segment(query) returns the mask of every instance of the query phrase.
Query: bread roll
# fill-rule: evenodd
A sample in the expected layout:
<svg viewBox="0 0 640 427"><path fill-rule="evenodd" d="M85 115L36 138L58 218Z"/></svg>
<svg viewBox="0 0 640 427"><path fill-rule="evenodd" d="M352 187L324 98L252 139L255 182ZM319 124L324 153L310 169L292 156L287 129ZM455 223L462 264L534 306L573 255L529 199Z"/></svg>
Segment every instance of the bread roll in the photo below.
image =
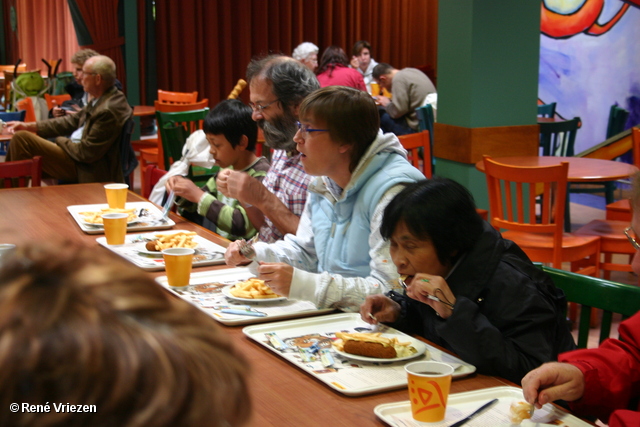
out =
<svg viewBox="0 0 640 427"><path fill-rule="evenodd" d="M395 348L391 346L385 346L380 343L352 340L348 340L343 344L344 352L367 357L387 359L398 357Z"/></svg>

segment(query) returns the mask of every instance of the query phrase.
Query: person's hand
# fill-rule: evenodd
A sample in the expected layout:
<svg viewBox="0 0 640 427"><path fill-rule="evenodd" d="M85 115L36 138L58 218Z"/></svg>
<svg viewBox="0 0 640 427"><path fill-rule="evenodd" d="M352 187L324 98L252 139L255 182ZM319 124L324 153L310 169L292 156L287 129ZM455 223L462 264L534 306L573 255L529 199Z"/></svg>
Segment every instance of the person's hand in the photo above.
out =
<svg viewBox="0 0 640 427"><path fill-rule="evenodd" d="M456 299L446 281L441 277L418 272L407 287L406 294L411 298L422 302L432 307L437 313L441 317L445 319L451 316L453 309L441 302L430 299L428 295L434 296L445 302L449 303L452 307L455 303Z"/></svg>
<svg viewBox="0 0 640 427"><path fill-rule="evenodd" d="M294 271L293 267L285 263L272 263L260 262L258 270L259 273L258 278L265 281L265 284L271 287L275 293L285 296L289 295L291 285Z"/></svg>
<svg viewBox="0 0 640 427"><path fill-rule="evenodd" d="M354 68L358 68L360 64L358 58L356 56L352 56L350 63L351 67Z"/></svg>
<svg viewBox="0 0 640 427"><path fill-rule="evenodd" d="M35 130L35 122L33 123L27 123L19 121L8 121L10 122L5 122L5 133L13 134L17 131L24 130Z"/></svg>
<svg viewBox="0 0 640 427"><path fill-rule="evenodd" d="M561 399L568 401L574 401L582 397L585 389L585 383L584 376L581 370L572 364L566 363L552 362L544 364L538 368L529 372L522 380L523 393L527 402L534 405L539 409L546 403Z"/></svg>
<svg viewBox="0 0 640 427"><path fill-rule="evenodd" d="M229 174L233 171L229 169L222 169L218 174L216 178L216 186L218 191L227 197L230 197L228 193L228 187L227 185Z"/></svg>
<svg viewBox="0 0 640 427"><path fill-rule="evenodd" d="M359 309L362 320L370 324L378 324L379 322L392 323L396 321L400 315L401 309L400 305L387 296L381 294L369 295ZM371 317L372 315L375 319Z"/></svg>
<svg viewBox="0 0 640 427"><path fill-rule="evenodd" d="M226 192L225 196L238 200L245 205L258 205L257 201L260 200L261 196L265 190L265 188L261 182L244 172L229 170L228 174L226 174Z"/></svg>
<svg viewBox="0 0 640 427"><path fill-rule="evenodd" d="M66 111L59 107L53 107L52 112L53 117L56 118L61 117L66 115Z"/></svg>
<svg viewBox="0 0 640 427"><path fill-rule="evenodd" d="M388 106L391 102L391 101L388 97L381 95L379 95L375 97L376 101L382 106L384 107Z"/></svg>
<svg viewBox="0 0 640 427"><path fill-rule="evenodd" d="M199 187L190 180L184 177L180 176L173 176L169 178L166 184L166 188L169 192L173 190L175 195L183 198L191 202L195 203L199 202L200 199L204 193Z"/></svg>
<svg viewBox="0 0 640 427"><path fill-rule="evenodd" d="M243 255L242 255L239 249L239 245L237 241L230 243L225 252L225 263L230 266L234 267L240 265L244 265L252 261Z"/></svg>

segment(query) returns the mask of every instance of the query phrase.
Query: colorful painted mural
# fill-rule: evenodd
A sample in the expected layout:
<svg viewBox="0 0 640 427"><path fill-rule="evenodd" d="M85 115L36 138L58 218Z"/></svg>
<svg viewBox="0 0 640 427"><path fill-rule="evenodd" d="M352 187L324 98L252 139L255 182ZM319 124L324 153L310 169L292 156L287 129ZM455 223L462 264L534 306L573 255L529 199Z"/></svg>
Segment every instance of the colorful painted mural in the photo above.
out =
<svg viewBox="0 0 640 427"><path fill-rule="evenodd" d="M577 135L575 151L578 153L605 140L610 107L616 104L630 112L626 127L640 124L640 35L640 0L542 0L540 72L539 77L539 98L543 103L557 102L556 113L565 118L581 117L582 126Z"/></svg>

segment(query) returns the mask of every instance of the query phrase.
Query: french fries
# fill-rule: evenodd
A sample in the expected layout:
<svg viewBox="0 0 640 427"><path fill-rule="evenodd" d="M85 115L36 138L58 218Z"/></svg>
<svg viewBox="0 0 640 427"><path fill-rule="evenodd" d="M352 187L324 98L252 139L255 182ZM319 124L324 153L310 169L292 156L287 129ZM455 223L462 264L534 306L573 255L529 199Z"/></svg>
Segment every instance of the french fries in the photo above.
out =
<svg viewBox="0 0 640 427"><path fill-rule="evenodd" d="M95 224L103 224L102 215L110 213L126 213L129 215L126 222L131 222L137 217L134 209L103 208L99 211L87 212L79 212L78 214L82 216L84 221L88 223Z"/></svg>
<svg viewBox="0 0 640 427"><path fill-rule="evenodd" d="M256 278L252 278L236 284L229 290L230 294L238 298L253 299L268 299L281 297L281 295L274 293L272 289L261 280Z"/></svg>
<svg viewBox="0 0 640 427"><path fill-rule="evenodd" d="M193 248L197 247L197 243L193 241L194 236L196 236L196 232L177 232L179 233L165 234L156 234L157 240L149 243L150 244L155 244L155 250L160 251L171 248Z"/></svg>

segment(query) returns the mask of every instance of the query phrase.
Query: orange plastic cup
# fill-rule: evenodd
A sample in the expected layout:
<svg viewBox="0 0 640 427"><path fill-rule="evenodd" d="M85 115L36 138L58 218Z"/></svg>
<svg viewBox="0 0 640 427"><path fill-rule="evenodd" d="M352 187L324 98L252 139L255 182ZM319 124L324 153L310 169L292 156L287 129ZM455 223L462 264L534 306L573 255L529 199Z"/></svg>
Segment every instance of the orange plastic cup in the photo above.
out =
<svg viewBox="0 0 640 427"><path fill-rule="evenodd" d="M106 184L104 186L106 194L108 204L110 209L124 209L127 197L127 191L129 187L127 184Z"/></svg>
<svg viewBox="0 0 640 427"><path fill-rule="evenodd" d="M374 96L379 96L380 94L380 88L379 84L375 82L371 82L370 84L371 90L371 95Z"/></svg>
<svg viewBox="0 0 640 427"><path fill-rule="evenodd" d="M195 250L191 248L170 248L162 251L169 286L176 287L183 287L189 285L190 275L192 268L193 257Z"/></svg>
<svg viewBox="0 0 640 427"><path fill-rule="evenodd" d="M425 361L421 362L414 362L406 365L405 370L408 375L408 389L413 419L417 421L431 423L445 420L446 407L454 368L449 365L441 362Z"/></svg>
<svg viewBox="0 0 640 427"><path fill-rule="evenodd" d="M112 245L120 245L124 244L127 227L128 213L109 213L102 215L103 222L107 244Z"/></svg>

